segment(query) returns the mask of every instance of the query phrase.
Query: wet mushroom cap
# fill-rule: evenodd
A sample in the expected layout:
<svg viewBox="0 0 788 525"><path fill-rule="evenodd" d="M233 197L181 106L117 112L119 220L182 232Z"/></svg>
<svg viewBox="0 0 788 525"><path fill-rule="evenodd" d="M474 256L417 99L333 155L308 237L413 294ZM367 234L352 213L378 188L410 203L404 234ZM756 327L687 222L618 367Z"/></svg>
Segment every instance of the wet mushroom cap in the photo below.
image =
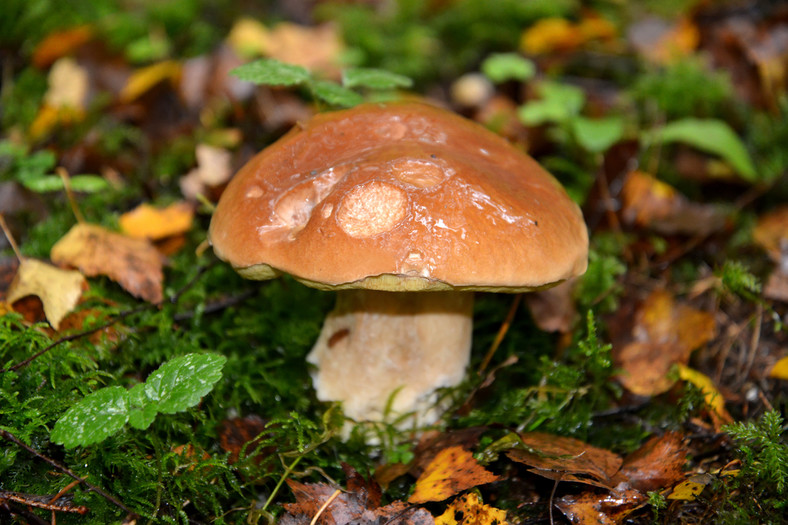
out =
<svg viewBox="0 0 788 525"><path fill-rule="evenodd" d="M248 162L226 188L213 217L209 234L215 253L248 279L268 279L284 272L311 286L326 289L358 288L405 291L450 289L525 291L547 286L585 272L589 237L580 211L557 181L531 158L485 128L445 110L421 103L363 104L352 109L319 115L294 129Z"/></svg>

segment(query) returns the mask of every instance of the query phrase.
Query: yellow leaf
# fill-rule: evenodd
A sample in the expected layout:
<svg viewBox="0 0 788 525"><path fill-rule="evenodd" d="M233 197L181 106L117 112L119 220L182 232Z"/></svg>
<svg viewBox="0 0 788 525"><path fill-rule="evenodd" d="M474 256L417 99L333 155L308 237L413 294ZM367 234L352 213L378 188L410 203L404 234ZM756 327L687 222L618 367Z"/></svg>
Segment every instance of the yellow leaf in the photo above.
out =
<svg viewBox="0 0 788 525"><path fill-rule="evenodd" d="M692 383L704 393L705 400L707 404L712 410L713 415L720 421L716 422L728 423L733 422L732 418L725 408L725 401L723 397L716 388L710 378L698 371L681 364L676 364L679 375L682 380Z"/></svg>
<svg viewBox="0 0 788 525"><path fill-rule="evenodd" d="M167 60L137 70L131 75L119 96L121 102L128 103L135 100L146 93L156 85L165 80L176 81L180 74L181 70L181 63L171 60Z"/></svg>
<svg viewBox="0 0 788 525"><path fill-rule="evenodd" d="M788 380L788 355L778 361L773 367L769 373L769 376L775 378L779 379Z"/></svg>
<svg viewBox="0 0 788 525"><path fill-rule="evenodd" d="M431 501L442 501L464 490L480 485L495 481L499 478L485 469L478 463L470 452L459 446L453 446L442 450L434 457L417 480L414 492L408 500L411 503L423 503Z"/></svg>
<svg viewBox="0 0 788 525"><path fill-rule="evenodd" d="M457 499L451 503L443 514L435 518L435 525L507 525L506 516L506 512L502 510L485 505L475 493L470 493Z"/></svg>
<svg viewBox="0 0 788 525"><path fill-rule="evenodd" d="M86 280L80 272L71 270L64 270L35 259L23 259L11 284L8 291L7 301L12 304L16 301L30 295L39 297L43 305L44 312L52 327L57 330L62 319L75 307L87 285Z"/></svg>
<svg viewBox="0 0 788 525"><path fill-rule="evenodd" d="M541 54L550 52L561 49L570 49L579 43L580 36L576 28L568 20L561 18L545 18L534 24L522 34L520 46L521 50L528 54Z"/></svg>
<svg viewBox="0 0 788 525"><path fill-rule="evenodd" d="M667 499L689 501L694 501L700 493L704 490L705 486L709 484L711 480L710 476L706 475L696 475L685 481L676 485L670 495L669 494Z"/></svg>
<svg viewBox="0 0 788 525"><path fill-rule="evenodd" d="M50 71L48 78L48 89L44 98L46 105L57 108L68 108L76 110L84 110L89 83L88 72L71 57L65 57L57 60Z"/></svg>
<svg viewBox="0 0 788 525"><path fill-rule="evenodd" d="M163 208L156 208L148 204L144 203L133 210L121 215L119 221L121 229L130 236L157 240L187 232L191 228L194 212L190 204L183 202L179 202Z"/></svg>
<svg viewBox="0 0 788 525"><path fill-rule="evenodd" d="M131 294L153 303L161 302L163 295L163 258L148 240L129 237L118 233L112 232L94 224L80 223L75 226L51 248L51 260L59 265L79 268L87 276L105 275L117 282Z"/></svg>
<svg viewBox="0 0 788 525"><path fill-rule="evenodd" d="M227 42L232 49L239 55L245 57L250 57L264 54L268 48L270 40L270 32L263 24L256 20L251 18L240 18L233 26L227 38Z"/></svg>

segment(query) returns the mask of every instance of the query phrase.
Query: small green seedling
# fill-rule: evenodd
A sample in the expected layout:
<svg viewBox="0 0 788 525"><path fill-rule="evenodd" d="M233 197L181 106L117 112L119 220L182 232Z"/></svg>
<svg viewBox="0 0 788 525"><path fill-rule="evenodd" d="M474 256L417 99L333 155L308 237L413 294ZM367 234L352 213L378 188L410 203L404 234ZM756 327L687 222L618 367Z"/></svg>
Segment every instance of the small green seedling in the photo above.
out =
<svg viewBox="0 0 788 525"><path fill-rule="evenodd" d="M168 361L151 374L146 381L128 390L120 386L105 387L90 394L69 409L56 423L51 435L52 441L70 448L98 443L121 430L127 422L134 428L141 430L147 429L153 422L158 413L171 414L181 412L197 404L201 398L210 392L221 377L221 371L226 361L226 357L216 354L188 354Z"/></svg>
<svg viewBox="0 0 788 525"><path fill-rule="evenodd" d="M17 145L9 141L0 141L0 176L5 172L10 172L11 178L30 190L39 193L51 192L64 190L64 180L59 176L52 173L56 164L56 157L52 151L43 150L29 155L25 147ZM109 185L105 179L97 175L76 175L69 178L71 189L78 192L93 193L107 189Z"/></svg>

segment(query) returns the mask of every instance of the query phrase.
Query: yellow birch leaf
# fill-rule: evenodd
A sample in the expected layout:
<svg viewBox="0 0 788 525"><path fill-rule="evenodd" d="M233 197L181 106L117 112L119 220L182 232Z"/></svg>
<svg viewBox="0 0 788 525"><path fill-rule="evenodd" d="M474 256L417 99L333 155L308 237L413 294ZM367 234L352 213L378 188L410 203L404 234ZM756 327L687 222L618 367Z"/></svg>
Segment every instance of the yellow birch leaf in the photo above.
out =
<svg viewBox="0 0 788 525"><path fill-rule="evenodd" d="M504 510L494 508L484 504L478 496L474 493L469 493L457 499L451 503L443 514L435 518L435 525L507 525L506 514Z"/></svg>
<svg viewBox="0 0 788 525"><path fill-rule="evenodd" d="M46 317L54 329L58 330L61 320L75 307L88 283L80 272L71 270L64 270L41 261L26 258L22 260L8 291L7 301L12 304L18 300L31 295L37 296L41 300Z"/></svg>
<svg viewBox="0 0 788 525"><path fill-rule="evenodd" d="M670 495L667 496L667 499L689 501L694 501L697 497L711 481L711 477L707 475L697 475L691 477L687 480L676 485Z"/></svg>
<svg viewBox="0 0 788 525"><path fill-rule="evenodd" d="M144 202L135 209L123 214L119 219L121 229L127 234L132 237L147 238L153 240L157 240L187 232L191 228L194 212L190 204L183 202L178 202L164 208L156 208Z"/></svg>
<svg viewBox="0 0 788 525"><path fill-rule="evenodd" d="M136 70L129 78L126 84L120 93L119 97L121 102L128 103L133 101L146 93L159 83L166 80L174 81L179 77L181 70L181 64L173 60L167 60Z"/></svg>
<svg viewBox="0 0 788 525"><path fill-rule="evenodd" d="M459 446L452 446L440 451L428 465L417 480L414 492L408 500L411 503L423 503L431 501L442 501L464 490L480 485L495 481L499 478L485 469L478 463L470 452Z"/></svg>
<svg viewBox="0 0 788 525"><path fill-rule="evenodd" d="M725 401L723 397L717 389L710 378L702 373L687 366L680 363L676 365L678 370L679 376L682 380L692 383L703 392L707 405L712 409L712 413L718 421L715 421L715 424L720 422L725 423L729 423L734 421L725 408Z"/></svg>
<svg viewBox="0 0 788 525"><path fill-rule="evenodd" d="M778 361L773 367L769 373L769 376L775 378L779 379L788 380L788 355Z"/></svg>

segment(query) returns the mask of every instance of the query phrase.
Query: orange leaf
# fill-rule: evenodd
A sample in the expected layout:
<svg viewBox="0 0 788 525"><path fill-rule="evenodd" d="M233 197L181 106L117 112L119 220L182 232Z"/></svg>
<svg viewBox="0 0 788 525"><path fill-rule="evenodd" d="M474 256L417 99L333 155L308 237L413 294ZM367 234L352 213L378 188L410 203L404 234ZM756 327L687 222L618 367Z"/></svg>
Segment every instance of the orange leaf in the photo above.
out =
<svg viewBox="0 0 788 525"><path fill-rule="evenodd" d="M88 276L105 275L117 282L132 295L154 303L160 302L163 297L163 258L151 243L144 239L137 239L107 230L97 225L81 223L75 226L52 247L51 254L52 259L57 265L75 267Z"/></svg>
<svg viewBox="0 0 788 525"><path fill-rule="evenodd" d="M435 525L507 525L506 516L506 512L484 504L476 493L468 493L452 502L443 514L435 518Z"/></svg>
<svg viewBox="0 0 788 525"><path fill-rule="evenodd" d="M181 63L171 60L167 60L136 70L129 78L126 84L121 91L119 97L121 102L128 103L137 99L149 91L158 84L166 80L173 82L177 80L181 72Z"/></svg>
<svg viewBox="0 0 788 525"><path fill-rule="evenodd" d="M37 45L33 53L32 61L35 66L42 69L48 67L57 60L62 57L70 54L78 48L92 39L93 35L93 29L88 26L80 26L53 33L49 35Z"/></svg>
<svg viewBox="0 0 788 525"><path fill-rule="evenodd" d="M764 215L759 218L756 226L753 231L753 238L756 243L766 250L772 260L776 262L780 263L783 258L783 246L788 244L788 206L782 206L769 213Z"/></svg>
<svg viewBox="0 0 788 525"><path fill-rule="evenodd" d="M44 312L48 321L57 330L61 321L76 305L87 286L87 282L80 272L69 270L64 270L38 260L25 258L21 262L16 275L9 288L7 301L12 304L18 300L30 295L39 297L43 305Z"/></svg>
<svg viewBox="0 0 788 525"><path fill-rule="evenodd" d="M144 203L133 210L122 215L119 219L121 229L129 236L157 240L187 232L191 228L194 212L193 208L190 204L183 202L178 202L164 208L156 208L148 204Z"/></svg>
<svg viewBox="0 0 788 525"><path fill-rule="evenodd" d="M495 481L499 478L485 469L476 461L471 453L459 446L453 446L442 450L437 454L417 480L414 492L408 500L411 503L423 503L431 501L442 501L458 493L470 488Z"/></svg>
<svg viewBox="0 0 788 525"><path fill-rule="evenodd" d="M788 357L783 357L774 365L769 373L769 377L771 377L784 380L788 380Z"/></svg>

